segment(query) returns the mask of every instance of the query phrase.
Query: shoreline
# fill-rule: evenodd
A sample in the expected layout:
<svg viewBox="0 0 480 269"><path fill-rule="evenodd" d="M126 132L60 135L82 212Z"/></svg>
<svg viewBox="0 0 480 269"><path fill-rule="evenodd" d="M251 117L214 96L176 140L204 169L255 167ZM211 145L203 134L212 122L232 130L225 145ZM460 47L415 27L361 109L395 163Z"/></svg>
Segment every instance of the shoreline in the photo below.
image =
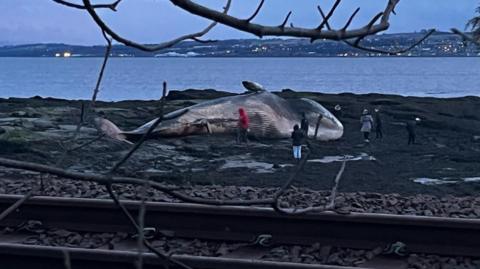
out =
<svg viewBox="0 0 480 269"><path fill-rule="evenodd" d="M351 95L360 97L364 96L365 97L376 96L381 97L404 98L436 99L443 100L479 98L480 100L480 95L471 95L451 96L445 97L429 95L404 95L393 93L384 93L374 92L366 93L344 92L333 93L310 91L299 91L287 88L277 91L271 91L272 93L280 95L291 92L303 95L314 95L337 96L346 96ZM200 89L194 88L187 88L185 89L173 89L168 91L181 96L183 91L187 96L190 92L197 96L199 91L201 93L206 93L206 99L231 95L242 94L234 91L219 90L211 88ZM29 99L46 100L84 102L89 102L91 99L62 98L64 97L46 96L37 95L33 96L0 96L0 101L5 101L17 99L22 100L22 99L29 100ZM103 100L99 97L96 101L107 103L130 102L154 102L159 100L157 99L132 99L110 100ZM440 92L436 94L443 95Z"/></svg>
<svg viewBox="0 0 480 269"><path fill-rule="evenodd" d="M295 186L321 190L329 189L339 166L338 162L324 162L342 155L351 155L359 160L349 161L339 188L340 192L359 192L398 193L403 195L430 194L438 196L451 195L463 196L474 195L480 190L480 182L463 180L480 177L480 168L478 161L480 146L480 116L478 112L480 97L468 97L447 99L374 94L363 95L347 94L327 94L286 91L278 93L285 98L309 97L319 102L332 112L335 105L340 104L343 108L342 114L336 115L345 126L345 134L340 140L328 142L314 142L315 152ZM284 176L292 171L290 140L276 140L254 141L250 147L237 146L231 136L188 136L183 138L150 140L140 152L119 172L123 175L139 176L179 184L183 183L270 187L280 185ZM58 142L71 136L80 112L81 101L31 98L0 99L0 156L52 164L59 156ZM106 102L98 101L96 109L125 130L133 129L154 118L158 110L159 101L132 101ZM105 139L69 156L66 164L74 169L99 172L110 166L128 147ZM383 140L372 139L371 144L364 144L360 131L359 118L364 107L372 109L379 106L383 114L385 136ZM170 91L165 110L170 111L197 103L203 100L232 94L227 92L190 90L186 91ZM407 147L407 132L401 124L413 117L421 117L422 121L417 130L418 144ZM93 126L86 126L80 136L80 141L87 141L96 135ZM413 182L422 178L437 179L441 181L458 181L453 183L426 185Z"/></svg>
<svg viewBox="0 0 480 269"><path fill-rule="evenodd" d="M210 59L221 58L227 59L236 58L282 58L280 59L289 58L297 58L301 59L310 58L345 58L349 59L360 58L358 59L365 58L476 58L480 57L480 54L474 55L447 55L433 56L429 55L425 56L419 55L391 55L353 56L290 56L117 56L113 55L108 58L122 58L133 59L137 58L141 59L148 58L164 58L187 59L191 59L196 58L201 59L206 58ZM68 59L95 58L99 58L103 59L103 56L71 56L67 57L57 56L0 56L0 58L51 58Z"/></svg>

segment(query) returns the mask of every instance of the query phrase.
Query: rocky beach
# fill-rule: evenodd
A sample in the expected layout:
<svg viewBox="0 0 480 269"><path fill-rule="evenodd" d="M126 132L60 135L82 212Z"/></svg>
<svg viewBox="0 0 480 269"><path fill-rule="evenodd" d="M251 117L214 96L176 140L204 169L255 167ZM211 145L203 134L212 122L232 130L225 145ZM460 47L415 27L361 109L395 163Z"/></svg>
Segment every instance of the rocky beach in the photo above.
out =
<svg viewBox="0 0 480 269"><path fill-rule="evenodd" d="M446 99L373 94L362 95L350 94L325 94L284 90L276 93L285 98L307 97L317 101L333 112L344 125L345 133L341 140L326 142L312 141L310 159L294 184L296 192L317 193L328 190L332 187L334 178L340 167L342 156L347 156L346 170L339 184L339 191L346 202L363 196L366 200L375 197L379 199L383 211L395 213L405 213L403 209L388 211L398 203L389 204L392 199L410 201L422 204L422 199L445 209L443 215L451 215L443 204L455 203L459 210L451 209L458 215L464 205L457 199L466 200L465 208L471 208L463 217L478 217L472 206L480 203L475 197L480 187L480 167L477 162L480 151L480 115L476 112L480 106L480 97L467 97ZM270 188L281 186L294 169L290 140L253 140L247 145L237 145L233 136L205 135L176 138L162 138L149 140L120 170L118 174L152 179L176 185L186 185L197 195L212 197L219 192L221 197L249 196L248 192L239 189L251 188L256 195ZM62 157L64 147L74 147L71 143L80 115L82 101L34 97L0 99L0 156L8 158L53 165ZM106 194L91 184L77 184L70 181L18 170L2 168L0 174L3 180L0 193L22 193L31 187L29 183L43 177L46 188L53 195L88 197L98 197ZM129 149L129 145L102 138L85 147L70 153L61 164L63 168L90 173L101 173L106 171ZM154 118L159 112L159 101L97 102L95 113L103 115L125 130L133 129ZM212 90L187 90L183 91L171 91L167 97L166 110L171 111L206 100L233 94ZM364 108L370 109L379 108L382 114L384 134L384 139L372 139L370 143L364 143L360 130L359 116ZM422 120L417 128L417 144L407 146L407 133L404 123L418 116ZM97 132L92 124L81 128L75 145L80 145L97 137ZM436 214L436 209L422 208L420 215ZM360 201L361 206L366 213L369 203ZM301 196L307 204L311 198L306 194ZM343 108L340 113L334 110L337 104ZM124 195L128 197L129 190L125 189ZM210 192L201 190L209 187Z"/></svg>

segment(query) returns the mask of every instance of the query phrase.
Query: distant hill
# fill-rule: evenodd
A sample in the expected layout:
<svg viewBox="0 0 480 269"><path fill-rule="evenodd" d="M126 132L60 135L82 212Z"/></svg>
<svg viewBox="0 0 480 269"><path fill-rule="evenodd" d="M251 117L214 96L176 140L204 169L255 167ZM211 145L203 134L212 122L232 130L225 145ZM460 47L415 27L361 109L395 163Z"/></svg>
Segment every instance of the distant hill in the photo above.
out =
<svg viewBox="0 0 480 269"><path fill-rule="evenodd" d="M328 41L317 41L313 43L305 39L236 39L234 40L224 40L211 43L201 43L193 41L186 41L168 49L153 53L145 52L122 45L114 45L111 52L113 57L307 57L364 56L386 56L355 49L342 42ZM105 46L85 46L62 44L28 44L26 45L13 45L0 46L0 57L103 57ZM466 46L458 36L450 33L435 33L421 44L402 56L422 56L426 57L437 56L479 56L477 48L471 45ZM371 36L362 41L363 46L371 46L384 50L392 50L408 47L422 37L425 33L386 34Z"/></svg>

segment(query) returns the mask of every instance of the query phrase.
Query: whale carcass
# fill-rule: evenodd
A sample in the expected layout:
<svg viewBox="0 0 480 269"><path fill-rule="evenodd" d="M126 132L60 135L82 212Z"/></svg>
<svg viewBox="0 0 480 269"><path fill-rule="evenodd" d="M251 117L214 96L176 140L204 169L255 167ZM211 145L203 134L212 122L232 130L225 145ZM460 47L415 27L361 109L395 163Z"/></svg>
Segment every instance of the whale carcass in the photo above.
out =
<svg viewBox="0 0 480 269"><path fill-rule="evenodd" d="M166 114L163 121L153 130L150 137L171 137L204 134L236 134L238 123L238 108L243 107L246 111L250 119L249 135L258 138L268 138L273 139L290 138L293 126L301 122L301 113L304 112L310 124L309 129L309 136L313 137L317 132L316 140L338 140L343 134L343 126L339 120L321 105L313 100L305 98L295 99L285 99L262 89L258 83L244 82L244 86L251 91L245 94L219 98L207 101ZM97 122L101 130L110 137L128 142L136 139L146 133L156 120L156 118L132 131L122 131L111 122L102 118ZM318 129L316 133L318 117L322 117L318 124Z"/></svg>

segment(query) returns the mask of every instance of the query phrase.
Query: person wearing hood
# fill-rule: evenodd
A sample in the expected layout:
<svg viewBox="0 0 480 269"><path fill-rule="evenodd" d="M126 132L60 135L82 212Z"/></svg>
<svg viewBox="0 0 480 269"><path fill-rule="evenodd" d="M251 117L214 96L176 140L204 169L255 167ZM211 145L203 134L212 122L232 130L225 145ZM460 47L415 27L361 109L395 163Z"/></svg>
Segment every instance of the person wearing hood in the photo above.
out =
<svg viewBox="0 0 480 269"><path fill-rule="evenodd" d="M369 143L369 137L373 124L374 121L372 117L367 109L364 109L362 113L362 115L360 119L361 124L361 128L360 130L363 134L365 143Z"/></svg>
<svg viewBox="0 0 480 269"><path fill-rule="evenodd" d="M302 112L302 116L300 128L305 134L306 137L308 137L309 123L309 121L307 120L305 112Z"/></svg>
<svg viewBox="0 0 480 269"><path fill-rule="evenodd" d="M408 140L407 145L415 144L416 140L416 134L415 130L417 125L420 121L420 118L416 117L415 118L414 120L410 120L406 122L406 127L408 135Z"/></svg>
<svg viewBox="0 0 480 269"><path fill-rule="evenodd" d="M304 141L305 137L305 133L299 128L298 124L295 124L293 128L293 131L291 135L293 148L293 155L296 161L299 162L301 159L301 155L302 145Z"/></svg>
<svg viewBox="0 0 480 269"><path fill-rule="evenodd" d="M238 132L237 137L237 142L240 143L248 143L248 137L247 139L248 134L249 122L249 118L244 108L239 108Z"/></svg>
<svg viewBox="0 0 480 269"><path fill-rule="evenodd" d="M380 109L376 108L375 110L374 127L375 127L376 139L382 139L383 137L383 128L382 118L380 114Z"/></svg>

